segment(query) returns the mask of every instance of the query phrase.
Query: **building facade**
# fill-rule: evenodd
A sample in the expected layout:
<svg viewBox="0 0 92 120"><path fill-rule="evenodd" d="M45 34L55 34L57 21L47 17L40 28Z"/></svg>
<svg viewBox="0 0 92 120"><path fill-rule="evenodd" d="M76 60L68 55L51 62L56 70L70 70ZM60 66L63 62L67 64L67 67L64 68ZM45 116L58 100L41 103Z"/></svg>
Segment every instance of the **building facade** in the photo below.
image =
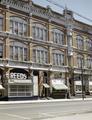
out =
<svg viewBox="0 0 92 120"><path fill-rule="evenodd" d="M1 0L0 7L0 95L9 99L26 98L30 99L34 97L44 97L57 95L62 97L64 95L64 91L70 95L74 95L78 93L85 92L90 94L92 91L92 30L91 26L78 21L74 19L73 12L66 9L63 11L63 15L54 11L48 6L45 8L41 6L36 5L30 0Z"/></svg>

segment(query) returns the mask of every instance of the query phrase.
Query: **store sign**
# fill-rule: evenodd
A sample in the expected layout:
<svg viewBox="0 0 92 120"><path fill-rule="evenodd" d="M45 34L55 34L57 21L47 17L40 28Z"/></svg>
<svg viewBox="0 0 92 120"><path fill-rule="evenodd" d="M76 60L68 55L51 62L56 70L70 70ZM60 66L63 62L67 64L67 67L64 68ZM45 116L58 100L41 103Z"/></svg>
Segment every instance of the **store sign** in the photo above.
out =
<svg viewBox="0 0 92 120"><path fill-rule="evenodd" d="M24 80L22 79L27 79L27 75L23 73L10 73L10 78L13 79L19 79Z"/></svg>

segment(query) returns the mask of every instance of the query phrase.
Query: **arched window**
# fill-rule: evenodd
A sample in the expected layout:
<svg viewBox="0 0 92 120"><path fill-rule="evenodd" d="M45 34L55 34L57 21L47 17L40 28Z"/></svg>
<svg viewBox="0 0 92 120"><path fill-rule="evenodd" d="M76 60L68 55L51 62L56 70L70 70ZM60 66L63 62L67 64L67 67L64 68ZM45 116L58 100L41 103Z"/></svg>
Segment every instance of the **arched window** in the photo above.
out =
<svg viewBox="0 0 92 120"><path fill-rule="evenodd" d="M77 54L77 64L79 68L82 68L84 65L84 59L83 55L79 54Z"/></svg>
<svg viewBox="0 0 92 120"><path fill-rule="evenodd" d="M17 17L11 16L10 19L10 32L14 34L22 36L26 36L27 34L27 22L26 21L22 19Z"/></svg>
<svg viewBox="0 0 92 120"><path fill-rule="evenodd" d="M53 29L52 32L52 39L53 43L55 43L59 44L64 45L64 33L61 31L57 29Z"/></svg>
<svg viewBox="0 0 92 120"><path fill-rule="evenodd" d="M92 57L91 56L87 56L86 62L87 68L92 68Z"/></svg>
<svg viewBox="0 0 92 120"><path fill-rule="evenodd" d="M4 44L2 40L0 40L0 58L3 58L3 53L4 47L3 49L4 45Z"/></svg>
<svg viewBox="0 0 92 120"><path fill-rule="evenodd" d="M3 31L3 15L0 15L0 31Z"/></svg>
<svg viewBox="0 0 92 120"><path fill-rule="evenodd" d="M77 43L77 48L81 50L85 49L84 48L84 44L83 37L79 36L76 37Z"/></svg>
<svg viewBox="0 0 92 120"><path fill-rule="evenodd" d="M57 65L62 66L64 65L64 53L63 52L58 50L54 50L52 55L53 57L53 65Z"/></svg>
<svg viewBox="0 0 92 120"><path fill-rule="evenodd" d="M32 30L32 36L34 40L38 40L47 41L48 38L47 29L46 27L42 25L37 23L33 23Z"/></svg>
<svg viewBox="0 0 92 120"><path fill-rule="evenodd" d="M90 39L86 39L86 49L92 51L92 40Z"/></svg>
<svg viewBox="0 0 92 120"><path fill-rule="evenodd" d="M22 43L13 41L10 43L10 59L15 60L23 61L27 61L28 59L28 52L27 54L28 50L28 49L26 45Z"/></svg>
<svg viewBox="0 0 92 120"><path fill-rule="evenodd" d="M33 62L44 64L44 63L48 63L48 53L47 49L46 49L42 47L37 47L33 49Z"/></svg>

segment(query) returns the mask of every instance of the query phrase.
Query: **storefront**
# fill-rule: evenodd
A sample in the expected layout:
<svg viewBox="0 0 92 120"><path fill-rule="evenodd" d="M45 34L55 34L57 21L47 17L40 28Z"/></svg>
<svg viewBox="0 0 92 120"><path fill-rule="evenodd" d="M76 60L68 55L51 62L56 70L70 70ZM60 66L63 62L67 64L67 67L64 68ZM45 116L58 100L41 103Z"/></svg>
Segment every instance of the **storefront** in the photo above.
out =
<svg viewBox="0 0 92 120"><path fill-rule="evenodd" d="M89 81L89 93L92 94L92 81Z"/></svg>
<svg viewBox="0 0 92 120"><path fill-rule="evenodd" d="M52 79L51 82L51 96L54 98L67 98L68 94L68 87L67 87L62 79Z"/></svg>
<svg viewBox="0 0 92 120"><path fill-rule="evenodd" d="M10 71L8 83L8 98L16 98L14 97L18 98L22 98L20 97L24 98L28 98L29 96L29 98L33 96L33 86L32 77L31 79L27 71L19 69L14 69Z"/></svg>
<svg viewBox="0 0 92 120"><path fill-rule="evenodd" d="M82 92L82 83L79 79L79 81L76 81L74 82L75 86L75 94L81 94Z"/></svg>

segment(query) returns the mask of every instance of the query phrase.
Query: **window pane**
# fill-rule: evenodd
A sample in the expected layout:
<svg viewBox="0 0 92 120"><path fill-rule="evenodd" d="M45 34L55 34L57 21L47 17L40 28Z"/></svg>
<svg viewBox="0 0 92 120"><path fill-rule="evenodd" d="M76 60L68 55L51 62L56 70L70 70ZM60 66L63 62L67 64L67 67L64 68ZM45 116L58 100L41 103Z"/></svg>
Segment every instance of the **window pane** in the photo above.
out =
<svg viewBox="0 0 92 120"><path fill-rule="evenodd" d="M19 35L23 35L23 23L19 23Z"/></svg>
<svg viewBox="0 0 92 120"><path fill-rule="evenodd" d="M14 31L15 34L18 34L18 22L15 22L15 26Z"/></svg>
<svg viewBox="0 0 92 120"><path fill-rule="evenodd" d="M3 44L0 44L0 58L3 58Z"/></svg>
<svg viewBox="0 0 92 120"><path fill-rule="evenodd" d="M20 60L24 61L23 60L23 49L24 48L20 47Z"/></svg>
<svg viewBox="0 0 92 120"><path fill-rule="evenodd" d="M27 48L24 48L24 61L27 61Z"/></svg>
<svg viewBox="0 0 92 120"><path fill-rule="evenodd" d="M34 39L36 35L36 30L34 25L32 28L32 35Z"/></svg>
<svg viewBox="0 0 92 120"><path fill-rule="evenodd" d="M22 35L27 36L27 24L24 24L23 32L24 34Z"/></svg>
<svg viewBox="0 0 92 120"><path fill-rule="evenodd" d="M48 63L48 55L46 51L45 54L45 63Z"/></svg>
<svg viewBox="0 0 92 120"><path fill-rule="evenodd" d="M10 46L10 59L13 59L13 46Z"/></svg>
<svg viewBox="0 0 92 120"><path fill-rule="evenodd" d="M37 50L37 60L39 64L40 62L40 52L41 51Z"/></svg>
<svg viewBox="0 0 92 120"><path fill-rule="evenodd" d="M36 62L36 50L33 50L33 62Z"/></svg>
<svg viewBox="0 0 92 120"><path fill-rule="evenodd" d="M3 18L0 18L0 31L4 30L3 29Z"/></svg>
<svg viewBox="0 0 92 120"><path fill-rule="evenodd" d="M18 60L18 48L19 47L15 46L15 60Z"/></svg>
<svg viewBox="0 0 92 120"><path fill-rule="evenodd" d="M14 21L10 20L10 32L13 33L14 33L14 29L13 22Z"/></svg>

